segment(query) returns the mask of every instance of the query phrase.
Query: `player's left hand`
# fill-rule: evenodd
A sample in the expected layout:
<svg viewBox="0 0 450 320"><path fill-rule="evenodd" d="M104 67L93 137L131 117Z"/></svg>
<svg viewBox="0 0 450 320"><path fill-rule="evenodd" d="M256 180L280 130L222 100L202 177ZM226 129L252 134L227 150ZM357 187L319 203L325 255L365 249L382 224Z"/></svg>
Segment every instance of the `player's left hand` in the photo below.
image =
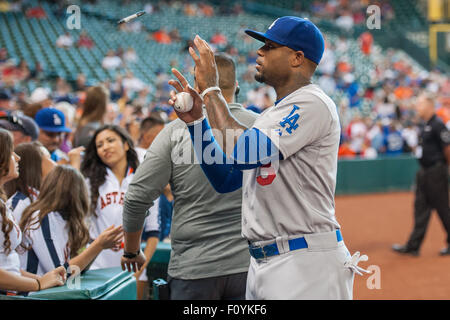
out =
<svg viewBox="0 0 450 320"><path fill-rule="evenodd" d="M196 85L201 92L208 88L213 87L219 87L219 79L217 66L215 60L214 53L212 49L207 42L200 37L201 36L196 35L194 39L194 43L197 49L199 54L197 55L193 47L189 47L189 52L195 63L195 73Z"/></svg>
<svg viewBox="0 0 450 320"><path fill-rule="evenodd" d="M176 69L172 69L172 72L178 80L178 81L171 79L168 83L173 87L174 87L177 93L182 92L186 92L190 94L193 99L193 107L190 111L186 112L179 112L175 109L174 109L177 115L180 119L186 123L189 123L199 119L203 116L203 101L200 95L195 89L191 87L185 77ZM168 102L171 106L174 106L176 99L176 94L175 90L170 92L171 98Z"/></svg>
<svg viewBox="0 0 450 320"><path fill-rule="evenodd" d="M122 255L121 259L121 263L122 269L124 272L127 268L128 273L132 271L135 272L135 273L139 271L145 263L146 262L146 258L142 251L137 256L131 259L123 257Z"/></svg>

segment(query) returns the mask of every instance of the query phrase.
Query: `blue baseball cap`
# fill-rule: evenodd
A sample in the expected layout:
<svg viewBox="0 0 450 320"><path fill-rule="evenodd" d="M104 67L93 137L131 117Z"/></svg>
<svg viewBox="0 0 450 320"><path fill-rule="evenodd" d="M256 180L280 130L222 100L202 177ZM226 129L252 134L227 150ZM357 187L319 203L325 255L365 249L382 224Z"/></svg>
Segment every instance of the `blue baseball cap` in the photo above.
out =
<svg viewBox="0 0 450 320"><path fill-rule="evenodd" d="M319 65L319 63L324 53L324 39L322 34L318 28L309 20L293 16L285 16L275 20L265 33L263 33L251 30L244 30L247 34L256 39L263 42L267 39L277 43L281 45L286 46L296 51L303 51L305 57Z"/></svg>
<svg viewBox="0 0 450 320"><path fill-rule="evenodd" d="M73 131L65 126L65 117L63 112L57 109L53 108L43 108L37 112L35 116L35 120L41 130L52 132L70 132Z"/></svg>

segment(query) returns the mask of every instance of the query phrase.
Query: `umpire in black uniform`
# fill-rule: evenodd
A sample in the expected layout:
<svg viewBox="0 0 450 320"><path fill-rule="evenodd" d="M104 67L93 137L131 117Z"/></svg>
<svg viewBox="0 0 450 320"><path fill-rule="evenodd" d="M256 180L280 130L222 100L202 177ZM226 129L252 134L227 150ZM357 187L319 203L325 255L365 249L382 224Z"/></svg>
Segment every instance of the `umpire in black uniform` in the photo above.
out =
<svg viewBox="0 0 450 320"><path fill-rule="evenodd" d="M418 97L416 109L418 116L425 122L421 125L419 140L422 153L419 157L420 168L416 176L416 187L414 207L414 215L415 221L414 228L406 245L393 245L393 250L399 253L413 255L417 256L426 232L432 209L436 209L443 226L447 233L447 247L440 252L441 255L450 255L450 218L448 176L448 167L450 163L450 133L444 124L435 114L434 99L425 92Z"/></svg>

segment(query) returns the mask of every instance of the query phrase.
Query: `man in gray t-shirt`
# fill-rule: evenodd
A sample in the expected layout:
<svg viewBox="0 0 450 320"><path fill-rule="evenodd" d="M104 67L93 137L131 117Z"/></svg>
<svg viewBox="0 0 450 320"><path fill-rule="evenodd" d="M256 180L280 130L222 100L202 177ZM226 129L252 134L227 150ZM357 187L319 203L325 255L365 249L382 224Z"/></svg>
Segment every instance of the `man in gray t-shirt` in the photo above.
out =
<svg viewBox="0 0 450 320"><path fill-rule="evenodd" d="M247 241L241 236L241 216L242 194L241 189L227 194L218 194L208 181L196 159L189 133L184 122L178 119L165 126L147 151L144 161L138 169L125 197L123 217L125 234L125 252L138 252L138 241L147 209L152 206L153 202L162 192L169 182L175 199L171 231L171 243L172 249L168 272L168 279L171 299L244 299L245 295L247 273L250 259ZM224 54L216 54L215 59L218 66L220 85L231 114L245 126L250 127L258 115L245 109L239 104L233 103L236 89L235 67L232 59ZM131 259L122 258L127 262Z"/></svg>

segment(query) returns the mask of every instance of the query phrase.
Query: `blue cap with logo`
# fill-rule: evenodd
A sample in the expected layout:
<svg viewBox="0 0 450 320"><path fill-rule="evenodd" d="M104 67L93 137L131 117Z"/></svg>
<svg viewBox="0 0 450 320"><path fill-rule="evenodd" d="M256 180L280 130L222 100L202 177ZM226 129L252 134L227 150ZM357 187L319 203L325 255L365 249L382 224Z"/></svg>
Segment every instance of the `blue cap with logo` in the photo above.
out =
<svg viewBox="0 0 450 320"><path fill-rule="evenodd" d="M303 51L305 57L319 65L319 63L324 53L324 39L322 34L318 28L309 20L293 16L285 16L275 20L266 32L264 33L251 30L245 30L246 33L252 37L263 42L267 39L277 43L281 45L286 46L296 51Z"/></svg>
<svg viewBox="0 0 450 320"><path fill-rule="evenodd" d="M43 108L37 112L35 116L35 120L41 130L52 132L71 132L71 129L65 126L65 117L63 112L57 109L53 108Z"/></svg>

